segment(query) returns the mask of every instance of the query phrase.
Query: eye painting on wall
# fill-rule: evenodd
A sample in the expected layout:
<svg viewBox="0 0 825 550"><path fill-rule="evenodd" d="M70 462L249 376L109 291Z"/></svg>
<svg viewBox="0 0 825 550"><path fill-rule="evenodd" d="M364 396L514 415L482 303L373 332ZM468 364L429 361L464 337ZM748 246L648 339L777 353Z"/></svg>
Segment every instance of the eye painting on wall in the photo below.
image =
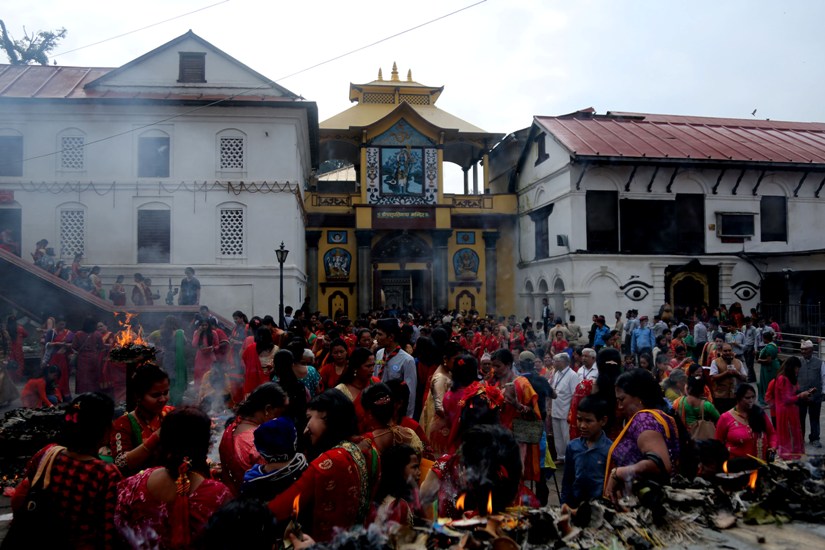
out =
<svg viewBox="0 0 825 550"><path fill-rule="evenodd" d="M474 250L467 248L462 248L455 252L453 259L453 263L457 279L462 280L475 280L479 267L479 256Z"/></svg>
<svg viewBox="0 0 825 550"><path fill-rule="evenodd" d="M739 299L747 301L756 298L760 285L754 283L750 281L741 281L730 286L734 293Z"/></svg>
<svg viewBox="0 0 825 550"><path fill-rule="evenodd" d="M636 279L630 281L619 287L630 300L638 302L644 300L649 294L653 287L651 284Z"/></svg>
<svg viewBox="0 0 825 550"><path fill-rule="evenodd" d="M351 254L343 248L332 248L324 254L324 267L327 280L346 280L349 278L351 263Z"/></svg>
<svg viewBox="0 0 825 550"><path fill-rule="evenodd" d="M382 195L424 195L424 173L423 150L406 147L395 148L391 147L383 147L381 151L381 170L380 177Z"/></svg>

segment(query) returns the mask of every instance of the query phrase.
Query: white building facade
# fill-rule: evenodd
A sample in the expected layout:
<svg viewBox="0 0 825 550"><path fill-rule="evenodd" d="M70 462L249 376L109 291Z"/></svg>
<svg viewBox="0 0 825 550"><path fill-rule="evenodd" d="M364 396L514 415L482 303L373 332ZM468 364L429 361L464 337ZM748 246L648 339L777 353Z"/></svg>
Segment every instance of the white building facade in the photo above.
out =
<svg viewBox="0 0 825 550"><path fill-rule="evenodd" d="M802 306L785 315L784 323L801 327L808 320L805 306L821 302L821 278L824 272L822 232L825 228L822 189L825 178L825 124L723 119L618 113L597 115L588 110L558 117L536 117L529 132L521 132L524 150L510 179L519 199L518 283L521 315L539 316L542 299L548 297L556 315L566 319L571 313L588 325L592 314L605 315L610 323L614 312L635 309L652 317L666 301L676 310L739 302L746 316L752 307L783 303Z"/></svg>
<svg viewBox="0 0 825 550"><path fill-rule="evenodd" d="M190 32L117 69L0 66L0 226L13 230L26 259L39 239L47 239L58 257L70 263L75 253L82 253L84 266L100 265L107 290L119 273L125 275L128 291L135 271L151 278L153 288L165 297L169 282L178 287L185 267L193 267L202 286L200 303L227 317L237 308L250 315L278 315L278 265L274 251L282 241L290 252L284 267L285 304L299 306L306 294L303 189L317 163L317 108L234 59Z"/></svg>

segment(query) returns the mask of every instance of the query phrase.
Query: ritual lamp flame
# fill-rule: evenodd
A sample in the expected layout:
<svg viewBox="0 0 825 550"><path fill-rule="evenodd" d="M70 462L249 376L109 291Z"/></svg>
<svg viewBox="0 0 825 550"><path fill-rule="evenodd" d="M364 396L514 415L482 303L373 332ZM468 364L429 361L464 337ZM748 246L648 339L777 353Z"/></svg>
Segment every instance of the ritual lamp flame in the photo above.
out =
<svg viewBox="0 0 825 550"><path fill-rule="evenodd" d="M725 461L722 466L722 469L725 474L729 473L728 470L728 463L729 462Z"/></svg>
<svg viewBox="0 0 825 550"><path fill-rule="evenodd" d="M123 320L118 315L117 320L121 330L115 335L115 346L122 348L133 345L138 346L147 346L148 344L143 338L143 330L141 326L137 324L137 332L132 327L132 319L137 315L129 312L123 312Z"/></svg>
<svg viewBox="0 0 825 550"><path fill-rule="evenodd" d="M293 502L293 518L297 520L299 513L299 508L300 494L297 494Z"/></svg>
<svg viewBox="0 0 825 550"><path fill-rule="evenodd" d="M487 507L487 511L488 515L492 514L493 510L492 499L492 491L490 491L488 497Z"/></svg>
<svg viewBox="0 0 825 550"><path fill-rule="evenodd" d="M750 475L749 477L748 486L751 490L756 490L757 483L758 479L758 470L754 470Z"/></svg>
<svg viewBox="0 0 825 550"><path fill-rule="evenodd" d="M466 496L463 492L458 498L456 501L456 507L457 511L462 512L464 511L465 505L465 498Z"/></svg>

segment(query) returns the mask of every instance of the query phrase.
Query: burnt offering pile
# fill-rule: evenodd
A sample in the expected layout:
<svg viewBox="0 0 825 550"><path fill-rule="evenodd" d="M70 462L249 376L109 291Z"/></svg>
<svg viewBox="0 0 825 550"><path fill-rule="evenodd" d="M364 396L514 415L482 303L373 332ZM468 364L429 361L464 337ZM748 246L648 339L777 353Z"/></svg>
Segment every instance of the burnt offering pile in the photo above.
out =
<svg viewBox="0 0 825 550"><path fill-rule="evenodd" d="M136 365L138 365L155 360L155 350L144 340L142 328L139 324L135 330L131 323L136 314L125 313L115 314L121 330L116 334L114 344L109 354L109 358L113 361Z"/></svg>
<svg viewBox="0 0 825 550"><path fill-rule="evenodd" d="M61 407L37 409L19 408L6 412L0 424L0 487L15 486L19 481L27 462L35 453L48 444L56 440L61 427L65 410Z"/></svg>

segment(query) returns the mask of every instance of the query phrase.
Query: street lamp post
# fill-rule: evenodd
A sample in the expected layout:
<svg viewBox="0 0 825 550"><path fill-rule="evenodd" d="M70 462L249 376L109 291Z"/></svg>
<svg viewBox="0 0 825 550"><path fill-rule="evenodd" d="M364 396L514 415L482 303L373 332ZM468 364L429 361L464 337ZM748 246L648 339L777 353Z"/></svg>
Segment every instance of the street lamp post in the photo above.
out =
<svg viewBox="0 0 825 550"><path fill-rule="evenodd" d="M282 241L279 248L275 250L278 263L279 263L280 296L279 303L279 325L281 329L286 329L285 325L284 308L284 290L283 267L289 252L285 247L283 241Z"/></svg>

